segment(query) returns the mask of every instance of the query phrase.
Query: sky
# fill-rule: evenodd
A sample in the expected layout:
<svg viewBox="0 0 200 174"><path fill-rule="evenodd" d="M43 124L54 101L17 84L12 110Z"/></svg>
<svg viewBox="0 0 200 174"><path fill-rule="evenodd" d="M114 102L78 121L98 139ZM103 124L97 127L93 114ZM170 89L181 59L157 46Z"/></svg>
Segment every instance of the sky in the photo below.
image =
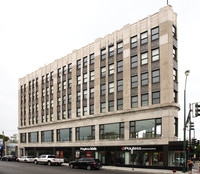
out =
<svg viewBox="0 0 200 174"><path fill-rule="evenodd" d="M0 135L3 130L6 136L11 136L17 133L18 119L18 79L23 77L30 73L35 71L41 67L69 54L73 51L89 44L93 42L97 39L120 29L125 25L134 23L148 16L158 12L159 9L167 5L167 0L74 0L0 0ZM178 21L177 31L178 35L178 56L179 100L180 107L179 118L179 139L183 139L183 121L184 101L185 71L190 69L190 73L187 79L187 84L186 93L187 99L186 106L188 114L189 103L200 102L200 56L198 52L200 48L200 33L199 35L200 27L200 0L168 0L173 9L178 15L177 21ZM200 139L200 118L193 118L195 126L195 133L197 138Z"/></svg>

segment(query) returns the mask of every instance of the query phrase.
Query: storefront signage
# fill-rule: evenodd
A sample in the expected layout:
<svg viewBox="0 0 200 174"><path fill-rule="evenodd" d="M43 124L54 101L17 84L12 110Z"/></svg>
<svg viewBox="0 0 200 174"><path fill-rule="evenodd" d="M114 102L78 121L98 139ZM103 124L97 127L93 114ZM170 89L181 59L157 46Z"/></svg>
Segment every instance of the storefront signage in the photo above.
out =
<svg viewBox="0 0 200 174"><path fill-rule="evenodd" d="M95 147L80 147L80 150L83 151L96 151L98 149Z"/></svg>
<svg viewBox="0 0 200 174"><path fill-rule="evenodd" d="M137 151L148 150L156 150L156 148L152 148L140 147L129 147L125 146L125 147L120 148L123 150Z"/></svg>

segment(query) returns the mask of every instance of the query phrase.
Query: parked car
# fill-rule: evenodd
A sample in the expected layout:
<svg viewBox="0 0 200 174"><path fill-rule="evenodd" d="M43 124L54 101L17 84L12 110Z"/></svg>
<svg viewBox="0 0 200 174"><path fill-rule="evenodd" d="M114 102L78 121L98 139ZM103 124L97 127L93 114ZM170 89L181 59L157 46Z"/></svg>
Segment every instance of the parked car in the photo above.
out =
<svg viewBox="0 0 200 174"><path fill-rule="evenodd" d="M19 158L17 158L18 163L19 162L26 162L24 163L30 162L34 162L34 157L32 156L23 156Z"/></svg>
<svg viewBox="0 0 200 174"><path fill-rule="evenodd" d="M2 157L1 156L1 161L16 161L16 157L13 155L6 155Z"/></svg>
<svg viewBox="0 0 200 174"><path fill-rule="evenodd" d="M58 158L54 155L41 155L41 156L34 159L34 163L36 164L40 163L47 164L50 166L54 164L59 165L61 165L64 161L64 159Z"/></svg>
<svg viewBox="0 0 200 174"><path fill-rule="evenodd" d="M102 164L100 160L92 158L81 158L79 159L78 159L74 161L69 162L69 167L72 168L77 168L75 167L80 168L86 168L87 170L96 169L100 169L102 166Z"/></svg>

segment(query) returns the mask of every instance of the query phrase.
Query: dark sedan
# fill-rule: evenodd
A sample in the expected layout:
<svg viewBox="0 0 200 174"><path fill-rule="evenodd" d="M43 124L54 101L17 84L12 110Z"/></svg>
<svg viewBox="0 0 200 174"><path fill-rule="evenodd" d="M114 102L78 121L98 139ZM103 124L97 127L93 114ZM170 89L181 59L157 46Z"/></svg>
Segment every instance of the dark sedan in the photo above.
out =
<svg viewBox="0 0 200 174"><path fill-rule="evenodd" d="M0 158L2 159L0 160L5 161L16 161L16 157L13 155L6 155Z"/></svg>
<svg viewBox="0 0 200 174"><path fill-rule="evenodd" d="M100 160L92 158L81 158L79 159L78 159L74 161L69 162L70 169L71 168L76 168L74 167L81 168L86 168L87 170L96 169L100 169L98 168L102 167L102 162L101 164Z"/></svg>

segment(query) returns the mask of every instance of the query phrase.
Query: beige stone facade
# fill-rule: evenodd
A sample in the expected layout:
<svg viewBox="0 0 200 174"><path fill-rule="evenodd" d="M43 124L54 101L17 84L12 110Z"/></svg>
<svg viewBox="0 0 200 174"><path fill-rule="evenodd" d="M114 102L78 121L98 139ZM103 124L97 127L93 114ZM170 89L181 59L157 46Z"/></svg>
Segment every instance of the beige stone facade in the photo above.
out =
<svg viewBox="0 0 200 174"><path fill-rule="evenodd" d="M74 51L70 54L47 65L19 79L19 108L18 117L19 137L26 136L25 141L19 140L19 150L30 147L73 147L104 146L120 146L162 145L178 139L175 128L174 121L178 116L179 106L178 102L177 57L177 43L176 32L177 23L176 19L177 15L173 11L171 6L166 6L154 14L133 24L128 24L121 29L107 35L103 38L98 38L92 43L80 49ZM130 137L130 122L161 118L161 136L155 137L146 137L140 138L134 137ZM124 137L116 139L100 139L100 125L112 123L124 123ZM92 140L82 141L76 140L76 127L95 126L95 138ZM72 135L71 141L61 142L57 142L57 129L71 128ZM54 135L53 142L41 142L41 131L54 130ZM34 143L29 143L29 133L38 131L38 142ZM101 95L101 86L105 84L105 95ZM102 58L104 53L102 49L105 49L106 57ZM90 60L94 54L94 63ZM80 60L80 69L78 69L78 60ZM119 86L121 81L124 86ZM137 60L132 58L137 56ZM77 99L80 94L80 100ZM156 75L152 74L157 71ZM84 93L86 97L84 100Z"/></svg>

